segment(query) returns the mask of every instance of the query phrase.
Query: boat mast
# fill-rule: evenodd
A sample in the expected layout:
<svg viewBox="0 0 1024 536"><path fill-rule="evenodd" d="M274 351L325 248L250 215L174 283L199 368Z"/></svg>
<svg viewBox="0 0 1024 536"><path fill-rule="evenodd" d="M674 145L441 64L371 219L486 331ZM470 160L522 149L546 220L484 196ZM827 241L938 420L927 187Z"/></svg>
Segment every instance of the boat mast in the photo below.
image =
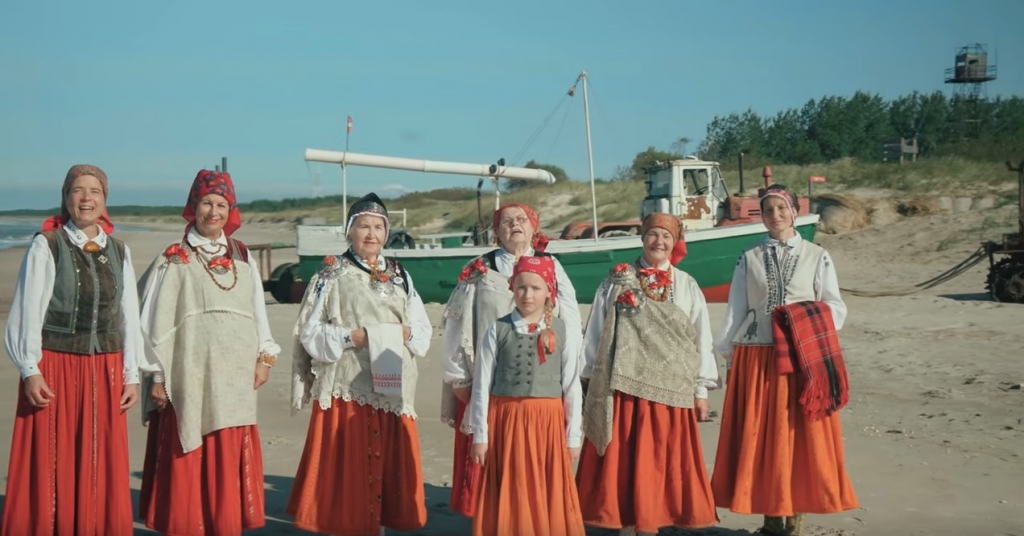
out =
<svg viewBox="0 0 1024 536"><path fill-rule="evenodd" d="M596 242L598 239L598 225L594 171L591 137L589 111L589 106L587 88L587 74L584 70L579 76L578 80L582 80L584 109L586 130L589 170L589 176L592 200L593 237Z"/></svg>

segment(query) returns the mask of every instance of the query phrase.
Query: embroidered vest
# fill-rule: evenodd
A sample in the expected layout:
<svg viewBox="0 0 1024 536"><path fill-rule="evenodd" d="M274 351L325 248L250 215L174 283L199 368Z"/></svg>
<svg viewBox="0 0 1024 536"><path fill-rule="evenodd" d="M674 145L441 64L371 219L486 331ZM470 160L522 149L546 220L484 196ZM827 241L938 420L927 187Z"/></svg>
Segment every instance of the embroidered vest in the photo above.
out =
<svg viewBox="0 0 1024 536"><path fill-rule="evenodd" d="M47 308L42 331L42 348L53 351L87 355L122 351L123 343L119 330L123 284L122 269L125 243L108 235L106 247L99 252L87 253L72 243L64 231L42 232L47 240L55 265L54 291ZM138 314L137 310L127 314Z"/></svg>
<svg viewBox="0 0 1024 536"><path fill-rule="evenodd" d="M556 317L552 319L552 326L556 339L555 353L547 356L545 361L542 365L539 360L537 345L538 333L522 334L516 332L510 314L497 319L497 344L495 365L490 394L498 396L560 398L563 393L561 377L561 364L565 338L565 323Z"/></svg>
<svg viewBox="0 0 1024 536"><path fill-rule="evenodd" d="M777 306L802 301L815 300L814 281L816 270L826 250L804 239L789 250L788 255L781 255L781 259L777 258L773 247L763 242L743 253L746 266L746 283L748 310L745 318L732 340L735 345L772 345L774 341L771 321L772 313Z"/></svg>

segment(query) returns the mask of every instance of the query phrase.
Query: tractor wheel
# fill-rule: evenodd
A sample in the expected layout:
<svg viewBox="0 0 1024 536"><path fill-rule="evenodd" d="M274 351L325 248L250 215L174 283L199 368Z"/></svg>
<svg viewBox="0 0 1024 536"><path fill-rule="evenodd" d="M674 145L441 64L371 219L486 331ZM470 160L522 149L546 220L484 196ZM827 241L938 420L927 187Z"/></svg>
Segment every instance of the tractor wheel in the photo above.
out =
<svg viewBox="0 0 1024 536"><path fill-rule="evenodd" d="M994 301L1006 303L1019 303L1024 304L1024 258L1006 258L996 263L989 272L986 287Z"/></svg>
<svg viewBox="0 0 1024 536"><path fill-rule="evenodd" d="M299 280L299 263L293 263L279 268L275 270L277 277L273 279L269 290L272 296L277 302L282 304L291 303L291 289L295 282Z"/></svg>

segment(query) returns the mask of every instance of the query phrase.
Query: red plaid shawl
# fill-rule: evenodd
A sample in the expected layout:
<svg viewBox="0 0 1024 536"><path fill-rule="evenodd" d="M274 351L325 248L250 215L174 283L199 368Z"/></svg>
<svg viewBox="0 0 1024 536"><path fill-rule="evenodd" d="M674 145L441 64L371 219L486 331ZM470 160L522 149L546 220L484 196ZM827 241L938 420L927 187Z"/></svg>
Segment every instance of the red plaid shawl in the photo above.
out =
<svg viewBox="0 0 1024 536"><path fill-rule="evenodd" d="M772 323L779 371L783 374L794 373L794 364L801 374L799 379L803 389L799 400L810 420L819 420L844 407L849 401L848 377L830 308L825 302L803 301L775 308Z"/></svg>

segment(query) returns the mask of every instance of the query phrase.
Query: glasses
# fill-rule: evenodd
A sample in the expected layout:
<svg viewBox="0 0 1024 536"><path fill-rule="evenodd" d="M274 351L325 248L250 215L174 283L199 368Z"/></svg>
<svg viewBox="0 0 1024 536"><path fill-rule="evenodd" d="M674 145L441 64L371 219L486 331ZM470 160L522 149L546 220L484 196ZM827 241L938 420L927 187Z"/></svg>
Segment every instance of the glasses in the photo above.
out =
<svg viewBox="0 0 1024 536"><path fill-rule="evenodd" d="M519 216L514 219L510 219L504 218L499 221L499 225L503 227L512 227L514 223L523 226L530 221L526 216Z"/></svg>

